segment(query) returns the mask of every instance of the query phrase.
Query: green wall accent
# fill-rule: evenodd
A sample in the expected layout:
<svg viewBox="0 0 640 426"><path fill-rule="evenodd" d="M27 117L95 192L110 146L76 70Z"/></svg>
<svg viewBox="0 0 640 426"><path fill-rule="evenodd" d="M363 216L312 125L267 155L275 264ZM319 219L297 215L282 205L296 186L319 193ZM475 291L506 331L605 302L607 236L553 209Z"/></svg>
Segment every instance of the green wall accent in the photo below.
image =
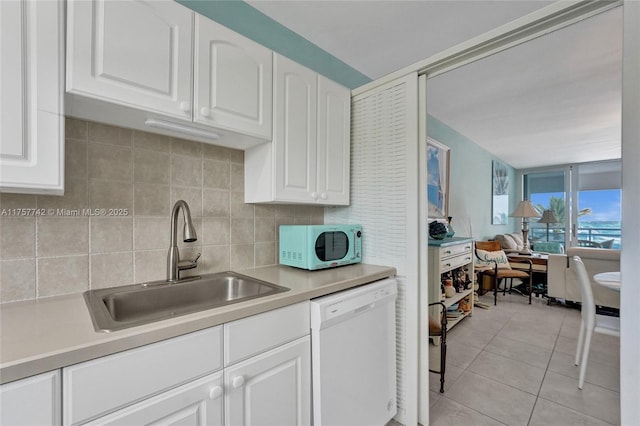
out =
<svg viewBox="0 0 640 426"><path fill-rule="evenodd" d="M513 232L520 228L516 218L509 218L508 225L492 225L492 161L501 159L494 156L471 140L429 114L427 120L427 130L428 136L450 147L450 156L449 213L453 218L452 223L457 235L464 236L471 236L477 239L484 240L492 238L497 234ZM509 172L509 196L510 212L517 206L516 194L516 170L507 165Z"/></svg>
<svg viewBox="0 0 640 426"><path fill-rule="evenodd" d="M454 227L460 236L468 236L471 231L473 238L484 239L490 238L501 233L512 232L519 226L514 219L510 219L508 225L491 225L491 207L492 189L491 184L492 160L498 159L466 137L432 116L428 116L428 135L451 148L450 195L449 208ZM351 89L361 86L371 81L367 76L356 70L294 32L283 26L243 1L239 0L175 0L185 6L325 76ZM515 208L516 202L515 194L516 174L515 170L509 166L511 210Z"/></svg>
<svg viewBox="0 0 640 426"><path fill-rule="evenodd" d="M301 36L278 23L243 1L237 0L176 0L181 4L273 50L351 89L358 87L371 81L370 78L341 61Z"/></svg>

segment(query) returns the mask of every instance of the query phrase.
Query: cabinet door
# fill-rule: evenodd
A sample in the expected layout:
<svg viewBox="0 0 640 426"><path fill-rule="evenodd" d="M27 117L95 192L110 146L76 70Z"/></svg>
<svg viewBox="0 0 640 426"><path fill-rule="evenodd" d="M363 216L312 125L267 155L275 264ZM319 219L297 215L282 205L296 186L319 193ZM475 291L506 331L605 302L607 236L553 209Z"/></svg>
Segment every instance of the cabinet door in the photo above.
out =
<svg viewBox="0 0 640 426"><path fill-rule="evenodd" d="M317 74L309 69L282 56L274 54L274 91L275 95L274 120L274 149L275 173L274 192L276 201L310 203L318 199L316 176L317 154L316 150L317 96Z"/></svg>
<svg viewBox="0 0 640 426"><path fill-rule="evenodd" d="M63 115L64 35L64 2L8 1L0 1L0 190L9 192L62 194L64 190L64 119Z"/></svg>
<svg viewBox="0 0 640 426"><path fill-rule="evenodd" d="M196 16L196 37L194 105L194 121L270 140L272 139L272 84L272 51L246 38L223 26L201 16Z"/></svg>
<svg viewBox="0 0 640 426"><path fill-rule="evenodd" d="M350 90L318 74L318 132L317 147L318 186L319 202L324 204L349 205L350 159Z"/></svg>
<svg viewBox="0 0 640 426"><path fill-rule="evenodd" d="M136 348L76 364L63 369L63 415L65 424L80 424L89 419L97 418L178 386L222 369L222 326L216 326Z"/></svg>
<svg viewBox="0 0 640 426"><path fill-rule="evenodd" d="M0 386L0 424L16 426L25 425L61 425L61 385L60 372L56 370Z"/></svg>
<svg viewBox="0 0 640 426"><path fill-rule="evenodd" d="M302 338L273 350L256 356L225 370L226 393L225 398L225 424L230 425L310 425L310 398L311 390L310 367L310 344L309 335Z"/></svg>
<svg viewBox="0 0 640 426"><path fill-rule="evenodd" d="M92 425L164 425L215 426L223 424L223 394L222 371L171 390L139 403L88 423Z"/></svg>
<svg viewBox="0 0 640 426"><path fill-rule="evenodd" d="M84 1L68 1L67 36L67 91L89 97L175 117L191 120L193 12L173 1L150 1L136 0L118 1L98 0Z"/></svg>

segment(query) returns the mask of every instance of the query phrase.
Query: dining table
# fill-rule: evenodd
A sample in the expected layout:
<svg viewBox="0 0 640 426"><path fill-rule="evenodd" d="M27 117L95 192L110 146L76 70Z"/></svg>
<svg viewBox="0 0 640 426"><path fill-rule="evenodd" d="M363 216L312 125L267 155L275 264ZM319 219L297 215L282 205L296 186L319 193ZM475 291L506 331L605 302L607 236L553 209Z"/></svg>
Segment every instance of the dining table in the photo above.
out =
<svg viewBox="0 0 640 426"><path fill-rule="evenodd" d="M613 272L606 272L595 274L593 277L594 281L598 284L605 287L619 292L621 287L621 275L619 271Z"/></svg>

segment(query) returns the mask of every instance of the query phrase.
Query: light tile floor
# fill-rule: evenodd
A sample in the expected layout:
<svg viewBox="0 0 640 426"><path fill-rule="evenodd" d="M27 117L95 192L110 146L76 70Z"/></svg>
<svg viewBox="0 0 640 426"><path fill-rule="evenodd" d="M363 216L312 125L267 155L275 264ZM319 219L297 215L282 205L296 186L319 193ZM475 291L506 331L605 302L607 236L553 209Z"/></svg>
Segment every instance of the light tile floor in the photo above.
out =
<svg viewBox="0 0 640 426"><path fill-rule="evenodd" d="M482 296L481 300L492 305L488 310L476 308L472 317L466 318L447 334L447 365L444 394L439 393L439 375L430 373L430 425L437 425L616 425L620 424L619 363L619 338L597 334L593 336L583 391L577 388L579 368L573 363L580 323L580 311L559 305L548 306L545 299L534 298L532 305L528 305L528 298L515 294L503 296L500 293L497 306L493 306L493 295Z"/></svg>

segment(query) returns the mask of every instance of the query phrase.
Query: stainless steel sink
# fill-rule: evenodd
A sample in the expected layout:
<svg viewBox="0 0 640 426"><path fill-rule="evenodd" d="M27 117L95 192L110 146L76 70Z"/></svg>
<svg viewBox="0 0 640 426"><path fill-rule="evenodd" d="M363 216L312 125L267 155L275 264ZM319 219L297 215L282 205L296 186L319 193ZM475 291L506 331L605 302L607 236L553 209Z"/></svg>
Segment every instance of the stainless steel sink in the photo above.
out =
<svg viewBox="0 0 640 426"><path fill-rule="evenodd" d="M224 272L185 279L175 283L162 281L118 287L85 291L84 296L96 330L106 332L119 330L160 320L275 294L289 290L290 289L232 272Z"/></svg>

